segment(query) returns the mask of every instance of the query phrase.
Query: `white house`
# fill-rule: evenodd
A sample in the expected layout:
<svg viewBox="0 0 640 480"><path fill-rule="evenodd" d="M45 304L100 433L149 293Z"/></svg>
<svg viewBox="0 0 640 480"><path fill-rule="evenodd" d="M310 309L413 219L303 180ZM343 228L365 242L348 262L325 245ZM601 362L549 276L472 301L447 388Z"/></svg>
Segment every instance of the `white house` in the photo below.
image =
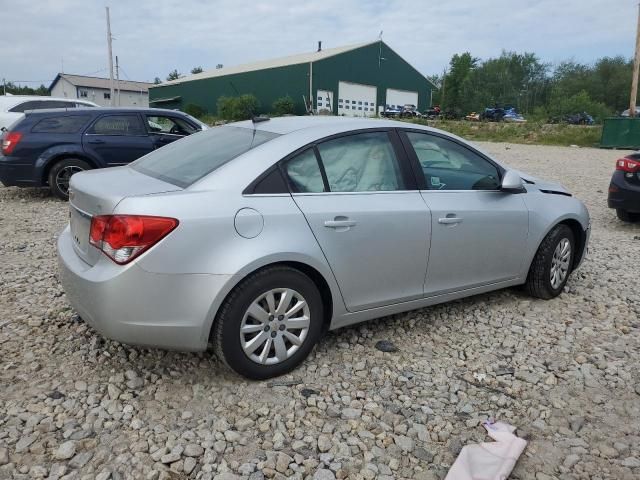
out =
<svg viewBox="0 0 640 480"><path fill-rule="evenodd" d="M49 88L50 96L88 100L102 106L111 106L110 79L104 78L58 73ZM114 80L114 101L113 106L129 107L134 106L149 107L148 90L151 83L124 80Z"/></svg>

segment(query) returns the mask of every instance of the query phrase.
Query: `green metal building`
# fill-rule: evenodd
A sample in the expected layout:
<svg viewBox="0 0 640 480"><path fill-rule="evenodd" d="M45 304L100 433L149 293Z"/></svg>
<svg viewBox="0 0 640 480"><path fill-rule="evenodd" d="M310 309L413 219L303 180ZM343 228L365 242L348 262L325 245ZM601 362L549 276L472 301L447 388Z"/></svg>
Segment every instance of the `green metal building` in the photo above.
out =
<svg viewBox="0 0 640 480"><path fill-rule="evenodd" d="M218 97L254 94L260 104L259 113L270 113L274 100L289 95L294 101L297 115L305 113L310 104L315 112L351 116L376 116L388 106L416 105L421 112L431 106L433 84L381 40L367 43L322 50L320 41L316 52L297 55L231 67L227 67L192 75L149 88L149 106L184 109L189 104L196 105L216 115Z"/></svg>

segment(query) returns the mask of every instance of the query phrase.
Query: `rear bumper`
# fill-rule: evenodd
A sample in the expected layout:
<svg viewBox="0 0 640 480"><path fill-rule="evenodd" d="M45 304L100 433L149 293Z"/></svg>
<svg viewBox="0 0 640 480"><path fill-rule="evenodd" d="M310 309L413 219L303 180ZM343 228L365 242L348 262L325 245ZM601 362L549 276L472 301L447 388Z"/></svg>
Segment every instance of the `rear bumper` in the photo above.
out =
<svg viewBox="0 0 640 480"><path fill-rule="evenodd" d="M207 348L211 318L216 313L211 311L214 300L234 275L182 274L158 274L145 271L135 263L121 267L104 257L93 266L84 262L74 251L68 226L59 236L57 248L60 278L70 304L83 319L103 336L123 343L179 350L200 351Z"/></svg>
<svg viewBox="0 0 640 480"><path fill-rule="evenodd" d="M42 186L42 183L36 179L35 168L33 160L21 157L6 157L0 154L0 182L6 186L35 187Z"/></svg>
<svg viewBox="0 0 640 480"><path fill-rule="evenodd" d="M608 200L608 207L611 208L624 210L633 213L640 213L640 185L631 184L625 177L625 172L619 171L615 171L612 177L609 189Z"/></svg>

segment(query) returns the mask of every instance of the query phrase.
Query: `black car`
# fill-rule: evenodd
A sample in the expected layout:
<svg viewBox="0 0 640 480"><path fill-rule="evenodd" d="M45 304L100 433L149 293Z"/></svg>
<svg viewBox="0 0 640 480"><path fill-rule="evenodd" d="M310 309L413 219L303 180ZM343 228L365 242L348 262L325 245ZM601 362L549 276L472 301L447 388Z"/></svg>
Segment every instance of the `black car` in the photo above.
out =
<svg viewBox="0 0 640 480"><path fill-rule="evenodd" d="M632 153L616 161L616 169L613 174L609 187L608 202L608 207L616 209L617 215L620 220L627 222L635 222L640 221L640 153Z"/></svg>
<svg viewBox="0 0 640 480"><path fill-rule="evenodd" d="M156 149L190 134L206 129L205 125L194 118L179 111L149 108L76 108L72 109L55 109L26 112L25 118L3 134L0 161L0 181L6 186L33 187L48 186L55 195L64 199L68 198L68 187L70 175L83 170L125 165Z"/></svg>

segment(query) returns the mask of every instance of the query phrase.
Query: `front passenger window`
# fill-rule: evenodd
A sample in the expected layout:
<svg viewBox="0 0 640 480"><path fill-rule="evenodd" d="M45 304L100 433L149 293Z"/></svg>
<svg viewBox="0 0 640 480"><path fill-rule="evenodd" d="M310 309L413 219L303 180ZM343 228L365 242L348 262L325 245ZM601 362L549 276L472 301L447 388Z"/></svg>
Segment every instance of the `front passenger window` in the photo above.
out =
<svg viewBox="0 0 640 480"><path fill-rule="evenodd" d="M414 150L420 164L425 180L427 189L432 190L498 190L500 186L500 175L496 166L471 150L453 141L427 133L405 132Z"/></svg>

